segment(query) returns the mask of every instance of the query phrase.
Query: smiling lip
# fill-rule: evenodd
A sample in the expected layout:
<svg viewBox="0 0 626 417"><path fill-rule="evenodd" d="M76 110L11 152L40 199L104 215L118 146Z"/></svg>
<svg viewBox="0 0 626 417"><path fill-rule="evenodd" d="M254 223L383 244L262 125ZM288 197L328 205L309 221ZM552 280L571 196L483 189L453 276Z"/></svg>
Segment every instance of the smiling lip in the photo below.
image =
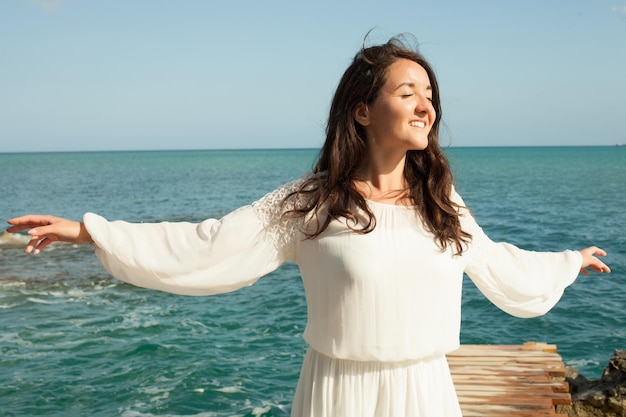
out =
<svg viewBox="0 0 626 417"><path fill-rule="evenodd" d="M425 122L421 121L411 121L410 124L410 126L414 127L423 128L426 126Z"/></svg>

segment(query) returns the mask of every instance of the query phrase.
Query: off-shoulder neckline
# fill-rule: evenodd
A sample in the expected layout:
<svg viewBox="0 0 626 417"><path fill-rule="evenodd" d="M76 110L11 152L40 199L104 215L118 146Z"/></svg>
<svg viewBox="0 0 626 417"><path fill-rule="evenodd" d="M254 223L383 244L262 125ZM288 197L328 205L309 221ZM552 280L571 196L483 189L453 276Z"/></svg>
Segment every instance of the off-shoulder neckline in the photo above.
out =
<svg viewBox="0 0 626 417"><path fill-rule="evenodd" d="M383 207L394 209L394 208L403 209L414 209L417 207L414 205L403 205L386 203L378 202L373 200L365 199L368 205Z"/></svg>

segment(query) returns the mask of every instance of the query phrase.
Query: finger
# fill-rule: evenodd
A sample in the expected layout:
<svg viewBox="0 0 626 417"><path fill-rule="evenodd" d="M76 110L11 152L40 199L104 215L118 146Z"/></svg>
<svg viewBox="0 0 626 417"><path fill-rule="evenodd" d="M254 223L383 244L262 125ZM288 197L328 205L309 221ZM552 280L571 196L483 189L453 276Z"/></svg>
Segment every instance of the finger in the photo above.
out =
<svg viewBox="0 0 626 417"><path fill-rule="evenodd" d="M41 237L45 236L49 238L52 236L50 235L55 235L55 230L54 224L47 224L45 225L38 225L37 227L33 227L32 229L28 231L28 234L32 236L37 236Z"/></svg>
<svg viewBox="0 0 626 417"><path fill-rule="evenodd" d="M610 272L610 268L603 262L600 260L596 258L594 258L594 262L590 265L595 271L600 272Z"/></svg>
<svg viewBox="0 0 626 417"><path fill-rule="evenodd" d="M38 215L24 215L26 216L22 216L10 219L7 221L9 224L16 225L22 224L33 223L41 224L44 218L45 219L49 222L48 218L52 216Z"/></svg>
<svg viewBox="0 0 626 417"><path fill-rule="evenodd" d="M27 228L49 225L54 223L58 219L53 216L47 215L27 215L8 220L7 222L14 227L19 227L18 231L19 230L23 230Z"/></svg>
<svg viewBox="0 0 626 417"><path fill-rule="evenodd" d="M596 255L601 256L605 256L608 254L604 250L600 248L594 247L594 251L593 254Z"/></svg>
<svg viewBox="0 0 626 417"><path fill-rule="evenodd" d="M32 253L34 249L38 246L39 242L39 236L35 236L31 238L31 239L28 243L25 249L25 252L28 253Z"/></svg>
<svg viewBox="0 0 626 417"><path fill-rule="evenodd" d="M54 241L54 239L52 239L48 236L38 234L32 235L30 240L27 245L25 249L26 253L40 254L41 250Z"/></svg>
<svg viewBox="0 0 626 417"><path fill-rule="evenodd" d="M53 240L47 237L42 240L39 243L35 249L34 254L36 255L38 254L46 247L51 243L53 242Z"/></svg>
<svg viewBox="0 0 626 417"><path fill-rule="evenodd" d="M606 264L602 263L601 264L598 268L598 272L602 272L609 273L612 271L610 269Z"/></svg>
<svg viewBox="0 0 626 417"><path fill-rule="evenodd" d="M589 269L599 273L610 273L611 271L609 267L607 265L600 261L594 258L596 262L591 263L585 267L581 268L580 272L585 275L589 275Z"/></svg>
<svg viewBox="0 0 626 417"><path fill-rule="evenodd" d="M15 233L24 230L28 229L35 226L36 225L30 224L26 224L22 225L15 225L10 227L5 230L10 233Z"/></svg>
<svg viewBox="0 0 626 417"><path fill-rule="evenodd" d="M580 251L582 252L589 255L593 255L606 256L606 252L604 250L600 248L595 246L591 246Z"/></svg>

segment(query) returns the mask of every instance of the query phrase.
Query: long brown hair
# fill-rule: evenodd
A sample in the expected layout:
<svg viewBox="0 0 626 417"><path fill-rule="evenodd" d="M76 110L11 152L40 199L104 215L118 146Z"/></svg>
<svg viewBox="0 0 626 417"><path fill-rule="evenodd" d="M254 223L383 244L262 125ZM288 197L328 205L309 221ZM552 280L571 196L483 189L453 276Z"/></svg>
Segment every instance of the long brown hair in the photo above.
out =
<svg viewBox="0 0 626 417"><path fill-rule="evenodd" d="M436 117L429 135L427 149L407 152L404 170L405 179L410 189L410 197L425 226L434 236L442 251L450 244L454 245L458 254L463 251L463 244L472 237L461 229L457 205L451 199L453 179L449 164L439 145L438 132L442 113L437 79L431 66L421 54L406 47L400 39L396 37L381 45L362 48L342 76L331 104L326 131L326 139L313 170L314 174L305 180L297 191L288 196L285 200L294 199L298 202L284 216L303 218L311 212L318 223L306 232L308 238L315 238L324 231L332 220L343 218L355 233L369 233L376 227L376 220L364 197L356 188L357 172L367 155L367 143L364 128L354 120L354 111L359 103L372 104L386 80L388 67L401 58L416 62L426 70L431 84L433 96L432 103L436 112ZM360 209L362 214L358 214L356 208Z"/></svg>

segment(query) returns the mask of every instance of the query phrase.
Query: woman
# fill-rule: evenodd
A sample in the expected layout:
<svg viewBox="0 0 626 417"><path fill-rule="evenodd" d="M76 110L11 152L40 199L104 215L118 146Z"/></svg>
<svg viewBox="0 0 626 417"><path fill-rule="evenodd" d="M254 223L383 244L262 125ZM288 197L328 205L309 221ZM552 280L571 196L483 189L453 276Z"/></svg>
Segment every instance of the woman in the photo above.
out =
<svg viewBox="0 0 626 417"><path fill-rule="evenodd" d="M422 56L393 39L386 44L362 49L342 77L331 106L326 139L313 174L277 189L251 205L238 209L219 220L209 219L199 224L181 223L139 224L109 221L88 212L81 223L49 216L24 216L10 220L10 233L28 229L31 239L25 251L38 253L53 241L92 243L101 262L114 277L139 286L188 295L206 295L231 291L251 283L291 259L301 268L308 306L308 321L304 336L310 347L304 360L291 416L338 417L461 416L445 355L459 346L462 273L466 272L487 297L505 311L524 318L547 313L581 271L611 272L595 255L607 255L598 247L555 253L528 252L505 243L494 243L484 234L453 188L451 170L438 144L438 129L441 119L439 92L434 72Z"/></svg>

